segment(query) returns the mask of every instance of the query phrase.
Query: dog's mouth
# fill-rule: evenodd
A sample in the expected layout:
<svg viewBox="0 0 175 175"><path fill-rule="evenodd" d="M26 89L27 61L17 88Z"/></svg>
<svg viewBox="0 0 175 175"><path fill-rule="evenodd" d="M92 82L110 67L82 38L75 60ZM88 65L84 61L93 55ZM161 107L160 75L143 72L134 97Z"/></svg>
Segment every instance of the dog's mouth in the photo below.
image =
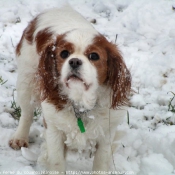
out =
<svg viewBox="0 0 175 175"><path fill-rule="evenodd" d="M75 81L76 82L77 81L82 82L82 83L85 87L86 90L88 90L90 86L90 85L85 82L81 77L80 75L73 73L69 75L68 74L66 81L66 85L69 89L69 84L71 81Z"/></svg>
<svg viewBox="0 0 175 175"><path fill-rule="evenodd" d="M73 75L69 75L67 78L67 82L69 82L71 80L80 81L84 83L85 83L81 77L75 74L71 74Z"/></svg>

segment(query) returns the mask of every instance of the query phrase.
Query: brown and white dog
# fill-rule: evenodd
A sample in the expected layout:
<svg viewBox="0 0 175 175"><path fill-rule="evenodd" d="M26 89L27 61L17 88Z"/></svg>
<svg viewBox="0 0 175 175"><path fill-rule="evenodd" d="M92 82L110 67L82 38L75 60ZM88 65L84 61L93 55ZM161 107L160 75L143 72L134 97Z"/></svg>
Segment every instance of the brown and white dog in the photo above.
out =
<svg viewBox="0 0 175 175"><path fill-rule="evenodd" d="M88 22L78 13L67 5L59 9L52 9L41 14L31 21L25 30L19 43L16 50L18 69L17 89L18 101L21 108L21 116L18 128L9 143L12 148L17 149L28 146L28 137L35 107L38 101L41 105L46 125L45 131L46 149L47 154L46 160L50 170L55 170L65 172L65 155L64 153L67 148L72 149L94 151L94 156L93 170L108 171L110 162L111 154L110 134L113 133L119 123L119 119L122 118L125 112L124 110L116 110L117 107L125 105L131 88L131 77L129 72L116 45L107 41L107 39L95 30L92 25ZM81 119L86 131L82 134L77 123L77 119Z"/></svg>

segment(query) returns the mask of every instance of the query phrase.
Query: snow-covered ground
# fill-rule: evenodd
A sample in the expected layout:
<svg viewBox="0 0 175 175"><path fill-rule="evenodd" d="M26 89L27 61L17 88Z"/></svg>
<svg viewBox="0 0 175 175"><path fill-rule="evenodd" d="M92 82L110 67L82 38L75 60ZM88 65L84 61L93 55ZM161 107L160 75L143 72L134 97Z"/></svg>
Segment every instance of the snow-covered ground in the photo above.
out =
<svg viewBox="0 0 175 175"><path fill-rule="evenodd" d="M68 0L73 7L90 21L96 19L94 26L98 31L106 36L110 41L115 42L117 33L117 44L122 52L124 59L132 74L132 85L134 92L131 98L131 105L128 110L129 125L127 115L123 124L118 127L118 130L127 132L118 144L119 146L114 155L115 166L117 171L131 171L135 174L140 175L171 175L175 174L175 112L168 111L168 106L175 90L175 9L171 8L175 5L175 0ZM40 145L42 141L40 134L42 131L42 119L39 119L33 123L30 134L30 147L26 150L15 151L8 147L8 141L10 137L15 130L18 122L11 117L11 103L13 100L13 95L17 75L16 70L17 68L15 58L14 49L20 38L24 29L33 17L46 9L59 6L62 1L58 0L43 0L39 1L29 0L1 0L0 3L0 174L10 174L10 171L15 174L24 173L24 171L33 173L40 168L35 164L40 151ZM71 154L68 164L68 168L72 170L89 170L93 160L82 160L77 156ZM173 100L171 105L175 105L175 100Z"/></svg>

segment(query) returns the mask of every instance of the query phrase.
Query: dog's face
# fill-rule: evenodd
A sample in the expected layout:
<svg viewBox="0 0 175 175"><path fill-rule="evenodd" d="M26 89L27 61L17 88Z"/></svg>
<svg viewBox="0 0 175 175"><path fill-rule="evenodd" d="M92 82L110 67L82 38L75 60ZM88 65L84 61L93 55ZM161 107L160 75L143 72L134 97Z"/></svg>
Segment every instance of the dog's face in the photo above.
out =
<svg viewBox="0 0 175 175"><path fill-rule="evenodd" d="M43 48L40 43L40 50L44 50L41 57L39 68L41 77L43 77L43 85L46 92L46 89L48 94L47 99L54 91L55 97L57 93L58 94L64 96L68 100L75 103L76 105L81 106L89 110L95 106L97 99L97 91L100 86L105 86L112 89L112 100L111 107L115 108L115 107L121 103L123 103L130 88L130 75L128 70L125 65L121 56L115 45L110 43L101 35L97 33L91 33L90 31L82 30L76 30L76 29L61 35L57 36L56 41L47 44L43 44ZM56 92L56 86L60 90Z"/></svg>
<svg viewBox="0 0 175 175"><path fill-rule="evenodd" d="M63 43L59 45L57 52L58 57L60 61L58 64L58 68L60 73L60 82L63 86L62 90L65 95L70 99L79 105L81 105L88 109L92 108L95 104L96 100L96 91L100 85L101 85L105 82L107 75L107 55L105 50L99 47L101 46L96 44L95 43L98 37L94 37L90 38L91 34L88 38L86 31L78 31L76 30L69 33L64 37L62 41ZM91 95L94 98L90 98ZM90 102L86 101L90 100ZM78 42L77 40L78 37Z"/></svg>
<svg viewBox="0 0 175 175"><path fill-rule="evenodd" d="M102 42L102 40L99 36L95 36L91 35L87 37L87 33L84 31L81 32L76 30L67 34L65 38L65 40L69 46L68 48L64 48L64 44L59 56L64 60L65 60L63 65L60 71L61 71L61 80L63 84L66 84L67 89L71 89L71 85L79 83L84 87L84 90L87 90L92 87L95 86L103 84L106 79L107 73L107 54L105 49L101 47L100 46L100 42ZM76 38L78 38L78 42L77 40ZM97 42L98 39L98 44Z"/></svg>

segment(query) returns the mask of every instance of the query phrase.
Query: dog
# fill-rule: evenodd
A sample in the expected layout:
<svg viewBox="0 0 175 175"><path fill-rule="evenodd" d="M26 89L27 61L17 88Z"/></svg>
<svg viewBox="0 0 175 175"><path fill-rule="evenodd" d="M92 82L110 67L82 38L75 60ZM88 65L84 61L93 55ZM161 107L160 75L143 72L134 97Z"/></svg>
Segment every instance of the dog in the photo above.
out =
<svg viewBox="0 0 175 175"><path fill-rule="evenodd" d="M48 169L62 172L66 171L65 151L68 149L75 149L80 151L87 150L94 153L93 171L109 171L111 155L112 155L110 138L119 123L120 119L125 115L125 110L120 109L127 104L131 86L131 75L116 45L108 41L103 35L96 31L92 25L77 12L68 5L66 5L58 9L54 8L44 12L33 19L24 31L20 41L16 48L16 53L18 69L17 88L17 99L21 109L21 115L18 127L8 144L14 149L19 149L22 147L28 147L28 137L34 110L37 104L41 104L44 119L45 133L45 144L47 155L45 158L48 165Z"/></svg>

